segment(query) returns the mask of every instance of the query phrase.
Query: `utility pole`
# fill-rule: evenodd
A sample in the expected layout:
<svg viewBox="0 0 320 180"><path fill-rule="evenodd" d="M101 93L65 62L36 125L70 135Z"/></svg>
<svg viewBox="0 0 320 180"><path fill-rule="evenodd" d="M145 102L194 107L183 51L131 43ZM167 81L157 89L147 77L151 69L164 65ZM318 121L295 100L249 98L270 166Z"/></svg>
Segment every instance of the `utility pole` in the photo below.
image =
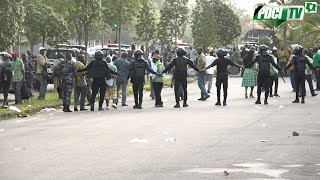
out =
<svg viewBox="0 0 320 180"><path fill-rule="evenodd" d="M119 20L119 55L121 55L121 33L122 19L122 0L118 0L121 2L119 3L120 5L119 18L120 16Z"/></svg>

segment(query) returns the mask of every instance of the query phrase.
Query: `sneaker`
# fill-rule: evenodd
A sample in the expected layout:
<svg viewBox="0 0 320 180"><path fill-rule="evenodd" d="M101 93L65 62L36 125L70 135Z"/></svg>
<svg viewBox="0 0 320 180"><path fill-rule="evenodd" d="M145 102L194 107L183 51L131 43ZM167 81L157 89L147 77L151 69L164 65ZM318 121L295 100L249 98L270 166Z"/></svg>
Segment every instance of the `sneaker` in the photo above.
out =
<svg viewBox="0 0 320 180"><path fill-rule="evenodd" d="M203 98L199 98L198 101L205 101L205 99Z"/></svg>
<svg viewBox="0 0 320 180"><path fill-rule="evenodd" d="M116 104L112 104L112 107L116 109L117 107L117 105Z"/></svg>
<svg viewBox="0 0 320 180"><path fill-rule="evenodd" d="M277 94L274 94L275 97L281 97Z"/></svg>
<svg viewBox="0 0 320 180"><path fill-rule="evenodd" d="M317 93L313 94L312 93L312 97L317 96L319 94Z"/></svg>

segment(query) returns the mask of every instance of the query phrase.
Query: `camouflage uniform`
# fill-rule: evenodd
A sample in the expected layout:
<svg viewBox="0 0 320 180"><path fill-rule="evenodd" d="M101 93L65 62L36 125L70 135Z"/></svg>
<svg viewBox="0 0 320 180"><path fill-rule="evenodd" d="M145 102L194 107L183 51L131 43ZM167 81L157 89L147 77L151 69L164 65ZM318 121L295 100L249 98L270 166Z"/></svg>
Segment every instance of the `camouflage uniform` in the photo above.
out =
<svg viewBox="0 0 320 180"><path fill-rule="evenodd" d="M25 81L28 88L28 89L32 90L33 88L33 84L34 72L35 68L33 64L32 65L32 61L28 60L26 60L25 62L24 60L25 74Z"/></svg>
<svg viewBox="0 0 320 180"><path fill-rule="evenodd" d="M76 70L75 63L71 60L66 60L61 63L61 72L60 70L61 77L62 93L62 97L63 105L69 107L70 105L71 96L74 79L75 73L76 75Z"/></svg>

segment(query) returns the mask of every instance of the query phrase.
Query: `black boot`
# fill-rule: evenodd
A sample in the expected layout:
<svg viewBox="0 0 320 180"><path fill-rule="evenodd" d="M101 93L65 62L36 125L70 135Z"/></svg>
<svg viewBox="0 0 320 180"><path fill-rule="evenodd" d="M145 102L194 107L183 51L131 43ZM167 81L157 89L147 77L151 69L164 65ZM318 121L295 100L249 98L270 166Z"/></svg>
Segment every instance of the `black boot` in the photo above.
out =
<svg viewBox="0 0 320 180"><path fill-rule="evenodd" d="M65 112L66 112L66 106L67 105L63 104L63 108L62 111Z"/></svg>
<svg viewBox="0 0 320 180"><path fill-rule="evenodd" d="M94 103L91 103L90 111L94 111Z"/></svg>
<svg viewBox="0 0 320 180"><path fill-rule="evenodd" d="M223 106L227 106L226 99L226 97L225 99L224 97Z"/></svg>
<svg viewBox="0 0 320 180"><path fill-rule="evenodd" d="M303 105L305 102L305 97L303 95L301 102Z"/></svg>
<svg viewBox="0 0 320 180"><path fill-rule="evenodd" d="M261 104L260 96L258 96L257 101L256 100L255 104Z"/></svg>
<svg viewBox="0 0 320 180"><path fill-rule="evenodd" d="M140 102L138 106L138 109L143 109L142 106L142 102Z"/></svg>
<svg viewBox="0 0 320 180"><path fill-rule="evenodd" d="M291 102L293 103L299 103L299 99L297 97L296 99Z"/></svg>
<svg viewBox="0 0 320 180"><path fill-rule="evenodd" d="M66 106L64 113L65 112L73 112L71 111L69 106Z"/></svg>
<svg viewBox="0 0 320 180"><path fill-rule="evenodd" d="M183 106L184 107L188 107L189 106L186 101L184 101Z"/></svg>
<svg viewBox="0 0 320 180"><path fill-rule="evenodd" d="M133 105L133 109L138 109L139 108L138 103L135 103L134 107Z"/></svg>
<svg viewBox="0 0 320 180"><path fill-rule="evenodd" d="M98 109L99 111L103 111L104 110L101 103L100 105L99 103L99 108Z"/></svg>
<svg viewBox="0 0 320 180"><path fill-rule="evenodd" d="M177 104L173 107L176 108L180 108L180 103L175 103Z"/></svg>

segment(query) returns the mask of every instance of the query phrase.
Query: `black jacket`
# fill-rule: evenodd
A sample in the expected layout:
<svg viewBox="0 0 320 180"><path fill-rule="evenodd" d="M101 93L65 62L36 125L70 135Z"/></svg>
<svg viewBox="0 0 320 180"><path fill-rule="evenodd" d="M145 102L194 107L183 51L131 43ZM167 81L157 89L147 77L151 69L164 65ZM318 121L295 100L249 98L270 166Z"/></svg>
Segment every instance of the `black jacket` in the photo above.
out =
<svg viewBox="0 0 320 180"><path fill-rule="evenodd" d="M139 81L144 81L145 76L146 72L147 71L153 74L157 75L157 73L152 70L149 65L148 62L143 59L135 59L130 62L129 73L128 79L132 78L131 79L131 82L138 80Z"/></svg>
<svg viewBox="0 0 320 180"><path fill-rule="evenodd" d="M111 78L111 74L109 73L115 74L113 75L118 75L118 73L111 70L106 62L102 60L93 60L95 61L91 61L87 67L83 69L78 70L78 72L89 71L93 72L92 73L92 78Z"/></svg>
<svg viewBox="0 0 320 180"><path fill-rule="evenodd" d="M227 78L228 76L228 67L229 65L234 66L241 68L241 66L235 63L229 59L223 58L219 58L217 59L210 65L205 69L208 69L217 65L217 78Z"/></svg>
<svg viewBox="0 0 320 180"><path fill-rule="evenodd" d="M268 53L267 52L263 52L263 53L256 56L255 59L245 66L246 68L251 66L255 63L258 63L259 65L259 74L263 74L267 76L270 76L270 67L271 69L270 63L273 66L280 72L281 70L278 66L274 61L272 56Z"/></svg>
<svg viewBox="0 0 320 180"><path fill-rule="evenodd" d="M185 57L181 57L180 55L180 57L173 59L171 63L167 66L163 72L164 73L168 72L170 70L174 67L175 67L175 71L174 76L175 79L183 79L187 78L187 75L188 65L194 69L194 70L199 71L199 69L198 68L194 66L193 62Z"/></svg>

